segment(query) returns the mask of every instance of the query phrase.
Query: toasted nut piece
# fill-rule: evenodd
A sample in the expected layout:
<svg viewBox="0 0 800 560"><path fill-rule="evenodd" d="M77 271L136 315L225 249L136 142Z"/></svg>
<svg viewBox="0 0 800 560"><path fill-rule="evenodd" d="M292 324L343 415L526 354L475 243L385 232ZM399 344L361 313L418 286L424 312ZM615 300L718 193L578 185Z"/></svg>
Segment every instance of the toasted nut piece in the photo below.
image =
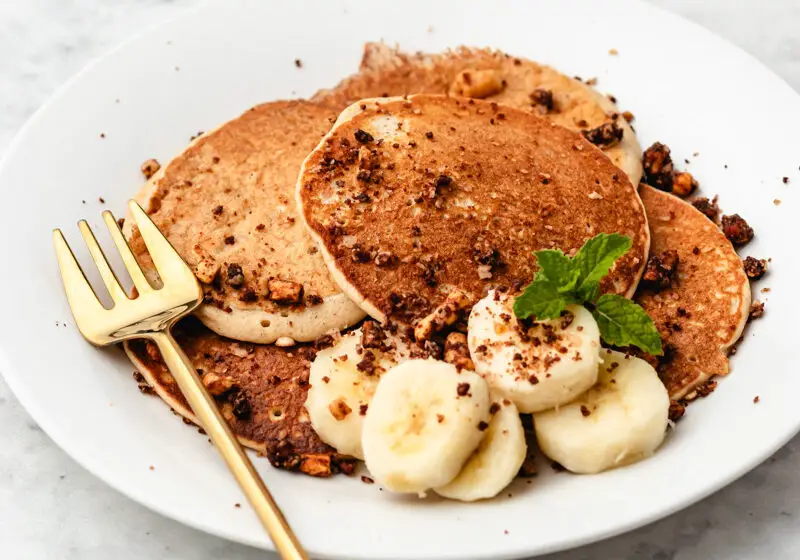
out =
<svg viewBox="0 0 800 560"><path fill-rule="evenodd" d="M269 296L271 300L281 303L296 303L301 300L303 293L303 285L299 283L277 279L273 279L268 282Z"/></svg>
<svg viewBox="0 0 800 560"><path fill-rule="evenodd" d="M671 400L669 408L669 418L672 422L676 422L685 415L685 406L680 402L675 400Z"/></svg>
<svg viewBox="0 0 800 560"><path fill-rule="evenodd" d="M671 287L679 262L679 256L676 250L667 250L659 254L650 256L646 265L641 281L644 286L656 290L661 290Z"/></svg>
<svg viewBox="0 0 800 560"><path fill-rule="evenodd" d="M683 197L690 195L699 185L690 172L675 172L672 179L672 190L673 194Z"/></svg>
<svg viewBox="0 0 800 560"><path fill-rule="evenodd" d="M226 376L219 376L212 373L207 373L202 379L204 385L212 396L218 396L223 394L228 391L234 386L234 382L233 378Z"/></svg>
<svg viewBox="0 0 800 560"><path fill-rule="evenodd" d="M336 420L340 421L345 419L352 411L352 410L343 399L339 398L331 402L329 406L329 410Z"/></svg>
<svg viewBox="0 0 800 560"><path fill-rule="evenodd" d="M718 197L716 196L710 200L706 197L700 197L691 201L693 206L711 220L711 221L716 222L719 216L720 209L717 203Z"/></svg>
<svg viewBox="0 0 800 560"><path fill-rule="evenodd" d="M329 455L317 454L307 455L302 456L299 470L308 475L316 477L328 477L332 475L331 457Z"/></svg>
<svg viewBox="0 0 800 560"><path fill-rule="evenodd" d="M504 85L499 73L495 70L488 69L486 70L466 70L461 72L455 79L450 88L450 93L466 97L482 99L498 93L503 89Z"/></svg>
<svg viewBox="0 0 800 560"><path fill-rule="evenodd" d="M228 265L227 272L227 283L231 286L236 288L240 287L244 284L245 280L243 270L240 264L232 263Z"/></svg>
<svg viewBox="0 0 800 560"><path fill-rule="evenodd" d="M553 111L555 103L552 90L542 88L538 88L529 94L532 104L540 113L547 113Z"/></svg>
<svg viewBox="0 0 800 560"><path fill-rule="evenodd" d="M453 290L442 303L427 316L417 322L414 332L417 341L428 340L432 334L441 331L446 327L453 324L460 318L463 311L470 308L473 304L473 298L461 290Z"/></svg>
<svg viewBox="0 0 800 560"><path fill-rule="evenodd" d="M669 192L672 188L673 172L674 168L669 148L658 142L656 142L643 152L643 167L646 183L661 190Z"/></svg>
<svg viewBox="0 0 800 560"><path fill-rule="evenodd" d="M469 353L467 338L465 334L457 332L453 332L448 335L446 339L445 346L444 361L452 364L456 366L457 370L465 369L474 371L475 367Z"/></svg>
<svg viewBox="0 0 800 560"><path fill-rule="evenodd" d="M721 219L721 224L724 235L736 246L740 246L749 242L754 236L754 231L744 219L737 213L732 215L724 215Z"/></svg>
<svg viewBox="0 0 800 560"><path fill-rule="evenodd" d="M768 268L768 263L766 259L759 259L749 256L743 261L743 267L748 278L756 280L764 276Z"/></svg>
<svg viewBox="0 0 800 560"><path fill-rule="evenodd" d="M366 349L379 349L383 348L386 341L386 335L382 327L375 321L367 320L362 325L361 346Z"/></svg>
<svg viewBox="0 0 800 560"><path fill-rule="evenodd" d="M195 266L194 273L198 280L203 283L208 284L213 282L220 269L220 265L214 259L207 257L200 260Z"/></svg>
<svg viewBox="0 0 800 560"><path fill-rule="evenodd" d="M602 149L609 148L619 143L623 137L624 131L615 121L610 121L592 129L582 131L582 135L589 141Z"/></svg>
<svg viewBox="0 0 800 560"><path fill-rule="evenodd" d="M159 162L155 159L148 159L142 164L140 168L142 173L148 181L156 172L158 172L161 166Z"/></svg>

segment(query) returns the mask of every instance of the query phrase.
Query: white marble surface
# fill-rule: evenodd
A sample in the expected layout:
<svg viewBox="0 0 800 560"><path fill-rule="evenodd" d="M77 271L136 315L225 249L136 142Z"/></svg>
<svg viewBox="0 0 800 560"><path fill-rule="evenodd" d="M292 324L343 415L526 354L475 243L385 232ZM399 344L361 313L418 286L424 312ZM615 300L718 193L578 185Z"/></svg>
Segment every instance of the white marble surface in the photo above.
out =
<svg viewBox="0 0 800 560"><path fill-rule="evenodd" d="M81 468L55 446L20 406L0 378L0 557L12 559L215 559L264 559L265 553L200 533L164 518L123 497ZM800 436L747 476L699 504L638 531L577 550L549 556L547 560L691 560L800 559L800 534L797 530L800 507ZM5 150L18 128L55 89L84 65L130 35L199 3L193 0L4 0L0 1L0 154ZM800 92L800 3L795 0L654 0L657 4L691 18L751 52ZM688 459L687 477L694 467Z"/></svg>

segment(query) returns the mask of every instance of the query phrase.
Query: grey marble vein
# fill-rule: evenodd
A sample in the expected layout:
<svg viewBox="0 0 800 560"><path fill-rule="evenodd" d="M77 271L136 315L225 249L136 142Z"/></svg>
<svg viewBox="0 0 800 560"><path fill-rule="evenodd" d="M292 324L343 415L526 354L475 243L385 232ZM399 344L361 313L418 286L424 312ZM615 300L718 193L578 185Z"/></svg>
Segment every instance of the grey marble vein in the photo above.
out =
<svg viewBox="0 0 800 560"><path fill-rule="evenodd" d="M157 515L122 496L85 471L55 446L20 406L0 378L0 557L12 559L120 560L139 559L262 559L265 553L200 533ZM800 437L742 479L691 508L632 533L572 551L546 556L546 560L697 560L800 559L800 534L797 529L800 512ZM17 130L60 84L88 63L128 36L200 2L197 0L3 0L0 4L0 154L5 150ZM656 4L694 20L746 49L800 91L800 4L795 0L655 0Z"/></svg>

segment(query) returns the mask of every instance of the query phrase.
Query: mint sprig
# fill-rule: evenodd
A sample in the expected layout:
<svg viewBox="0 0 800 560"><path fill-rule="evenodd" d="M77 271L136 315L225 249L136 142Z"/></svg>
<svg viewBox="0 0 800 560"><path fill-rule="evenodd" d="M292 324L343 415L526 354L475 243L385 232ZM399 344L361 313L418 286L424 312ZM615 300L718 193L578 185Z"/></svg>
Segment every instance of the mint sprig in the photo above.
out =
<svg viewBox="0 0 800 560"><path fill-rule="evenodd" d="M662 342L661 337L652 319L641 306L630 300L615 294L605 294L599 298L592 313L598 325L603 340L610 345L619 346L634 346L652 355L662 355Z"/></svg>
<svg viewBox="0 0 800 560"><path fill-rule="evenodd" d="M513 309L516 316L523 319L533 317L539 320L557 319L569 304L584 304L590 309L598 325L601 337L606 343L617 346L634 346L653 355L662 355L661 338L652 320L639 305L628 299L612 294L600 295L600 282L607 275L613 264L631 248L632 241L628 236L601 233L586 242L572 258L557 250L535 251L539 268L533 280L515 300Z"/></svg>

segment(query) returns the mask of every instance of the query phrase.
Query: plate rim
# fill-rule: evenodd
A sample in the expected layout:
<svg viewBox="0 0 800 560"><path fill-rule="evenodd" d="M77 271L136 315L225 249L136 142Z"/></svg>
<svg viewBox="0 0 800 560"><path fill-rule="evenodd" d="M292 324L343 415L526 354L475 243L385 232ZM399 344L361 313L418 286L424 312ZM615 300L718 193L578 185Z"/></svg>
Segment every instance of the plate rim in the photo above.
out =
<svg viewBox="0 0 800 560"><path fill-rule="evenodd" d="M92 463L89 457L74 450L74 440L60 430L56 421L45 413L36 402L35 396L28 393L21 380L25 372L12 366L4 344L0 342L0 374L16 398L25 410L55 444L59 446L70 458L114 490L150 510L199 531L227 540L270 551L276 551L271 541L253 540L242 534L231 533L162 506L157 501L148 499L148 494L125 486L122 479L115 478L113 469L104 470L101 462ZM758 466L783 447L800 432L800 418L762 453L753 455L726 476L720 477L700 490L673 503L668 507L654 508L650 514L639 517L636 521L607 530L588 531L582 536L553 543L548 547L536 547L536 556L577 548L630 532L660 520L699 502L734 482ZM33 127L59 98L99 64L121 50L171 24L195 13L210 10L227 3L220 0L208 0L197 5L182 9L177 13L146 26L92 59L53 91L43 104L34 112L16 132L0 160L0 176ZM800 94L785 79L743 48L699 24L679 14L644 0L616 0L619 2L633 4L685 26L690 26L709 39L725 46L726 50L735 51L766 72L798 98ZM477 559L509 559L530 557L533 544L516 548L508 547L501 553L473 556ZM306 549L314 558L333 559L343 557L320 550ZM449 553L436 555L437 560L463 559L463 553ZM354 560L369 560L374 556L351 552L348 556ZM404 560L399 556L380 555L382 560ZM245 5L246 0L235 3Z"/></svg>

